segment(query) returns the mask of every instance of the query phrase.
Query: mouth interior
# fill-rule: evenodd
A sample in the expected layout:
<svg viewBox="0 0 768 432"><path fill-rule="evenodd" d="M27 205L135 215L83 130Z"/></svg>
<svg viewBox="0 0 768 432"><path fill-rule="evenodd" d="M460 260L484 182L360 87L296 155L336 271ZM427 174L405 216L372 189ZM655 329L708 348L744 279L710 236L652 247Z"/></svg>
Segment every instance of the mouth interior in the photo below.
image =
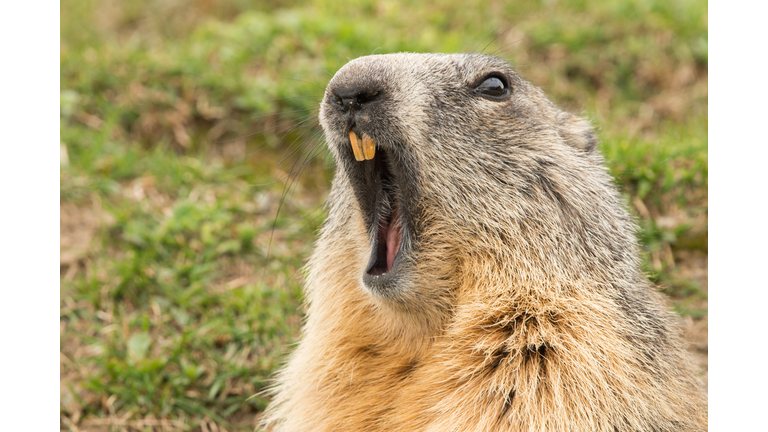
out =
<svg viewBox="0 0 768 432"><path fill-rule="evenodd" d="M370 260L367 273L371 275L383 275L391 271L402 242L402 221L400 209L400 202L397 196L397 189L393 178L387 166L385 154L377 155L374 161L376 174L380 175L381 183L381 190L376 202L375 210L379 215L373 220L378 222L378 229L374 236L373 255Z"/></svg>

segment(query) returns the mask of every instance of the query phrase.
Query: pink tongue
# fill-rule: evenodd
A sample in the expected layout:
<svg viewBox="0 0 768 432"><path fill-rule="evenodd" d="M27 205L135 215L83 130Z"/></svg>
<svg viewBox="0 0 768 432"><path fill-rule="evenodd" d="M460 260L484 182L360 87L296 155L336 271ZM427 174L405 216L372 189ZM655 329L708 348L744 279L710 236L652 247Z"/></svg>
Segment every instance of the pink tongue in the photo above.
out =
<svg viewBox="0 0 768 432"><path fill-rule="evenodd" d="M400 223L399 206L399 202L395 201L393 205L391 220L386 234L387 250L387 272L391 271L395 257L399 250L402 238L402 227Z"/></svg>

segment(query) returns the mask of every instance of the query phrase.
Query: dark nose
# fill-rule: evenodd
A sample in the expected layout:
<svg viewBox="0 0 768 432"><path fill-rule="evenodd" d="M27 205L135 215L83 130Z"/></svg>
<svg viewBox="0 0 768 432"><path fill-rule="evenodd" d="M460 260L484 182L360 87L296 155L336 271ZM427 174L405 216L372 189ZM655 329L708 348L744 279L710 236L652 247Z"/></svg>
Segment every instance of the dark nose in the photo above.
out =
<svg viewBox="0 0 768 432"><path fill-rule="evenodd" d="M332 89L331 93L336 97L336 102L340 104L345 112L359 111L367 104L376 100L381 95L381 91L378 87L364 86L343 86Z"/></svg>

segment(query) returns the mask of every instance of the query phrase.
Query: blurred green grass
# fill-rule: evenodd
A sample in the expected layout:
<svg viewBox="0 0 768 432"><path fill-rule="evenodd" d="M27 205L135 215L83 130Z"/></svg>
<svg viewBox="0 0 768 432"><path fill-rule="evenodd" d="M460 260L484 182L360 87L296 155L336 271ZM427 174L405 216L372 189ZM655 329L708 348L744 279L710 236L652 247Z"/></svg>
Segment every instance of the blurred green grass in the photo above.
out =
<svg viewBox="0 0 768 432"><path fill-rule="evenodd" d="M375 52L454 52L479 50L505 57L557 103L591 118L598 130L608 165L640 222L647 274L671 296L679 313L706 319L706 294L695 281L678 272L679 256L707 251L707 3L701 0L616 2L589 0L576 1L464 2L445 0L423 8L418 2L368 1L338 3L326 0L284 2L135 0L119 1L65 0L61 6L61 141L69 162L61 167L62 251L61 280L62 430L151 430L155 428L253 430L253 419L269 401L258 395L297 337L301 319L301 267L323 218L321 206L331 174L328 158L316 157L297 174L292 170L296 155L281 163L284 154L296 151L316 130L311 117L330 75L349 59Z"/></svg>

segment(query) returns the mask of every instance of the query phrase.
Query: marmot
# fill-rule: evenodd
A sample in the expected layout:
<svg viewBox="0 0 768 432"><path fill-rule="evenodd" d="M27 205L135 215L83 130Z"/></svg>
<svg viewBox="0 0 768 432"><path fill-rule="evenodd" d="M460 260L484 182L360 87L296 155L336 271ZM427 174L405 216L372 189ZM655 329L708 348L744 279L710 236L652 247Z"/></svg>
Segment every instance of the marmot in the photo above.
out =
<svg viewBox="0 0 768 432"><path fill-rule="evenodd" d="M329 213L308 266L305 289L309 312L300 343L279 375L262 425L276 431L706 431L708 402L686 352L676 320L641 272L634 224L607 172L591 125L585 120L556 108L539 89L522 79L506 61L483 54L398 54L359 57L341 68L329 82L318 115L337 167L328 201Z"/></svg>

